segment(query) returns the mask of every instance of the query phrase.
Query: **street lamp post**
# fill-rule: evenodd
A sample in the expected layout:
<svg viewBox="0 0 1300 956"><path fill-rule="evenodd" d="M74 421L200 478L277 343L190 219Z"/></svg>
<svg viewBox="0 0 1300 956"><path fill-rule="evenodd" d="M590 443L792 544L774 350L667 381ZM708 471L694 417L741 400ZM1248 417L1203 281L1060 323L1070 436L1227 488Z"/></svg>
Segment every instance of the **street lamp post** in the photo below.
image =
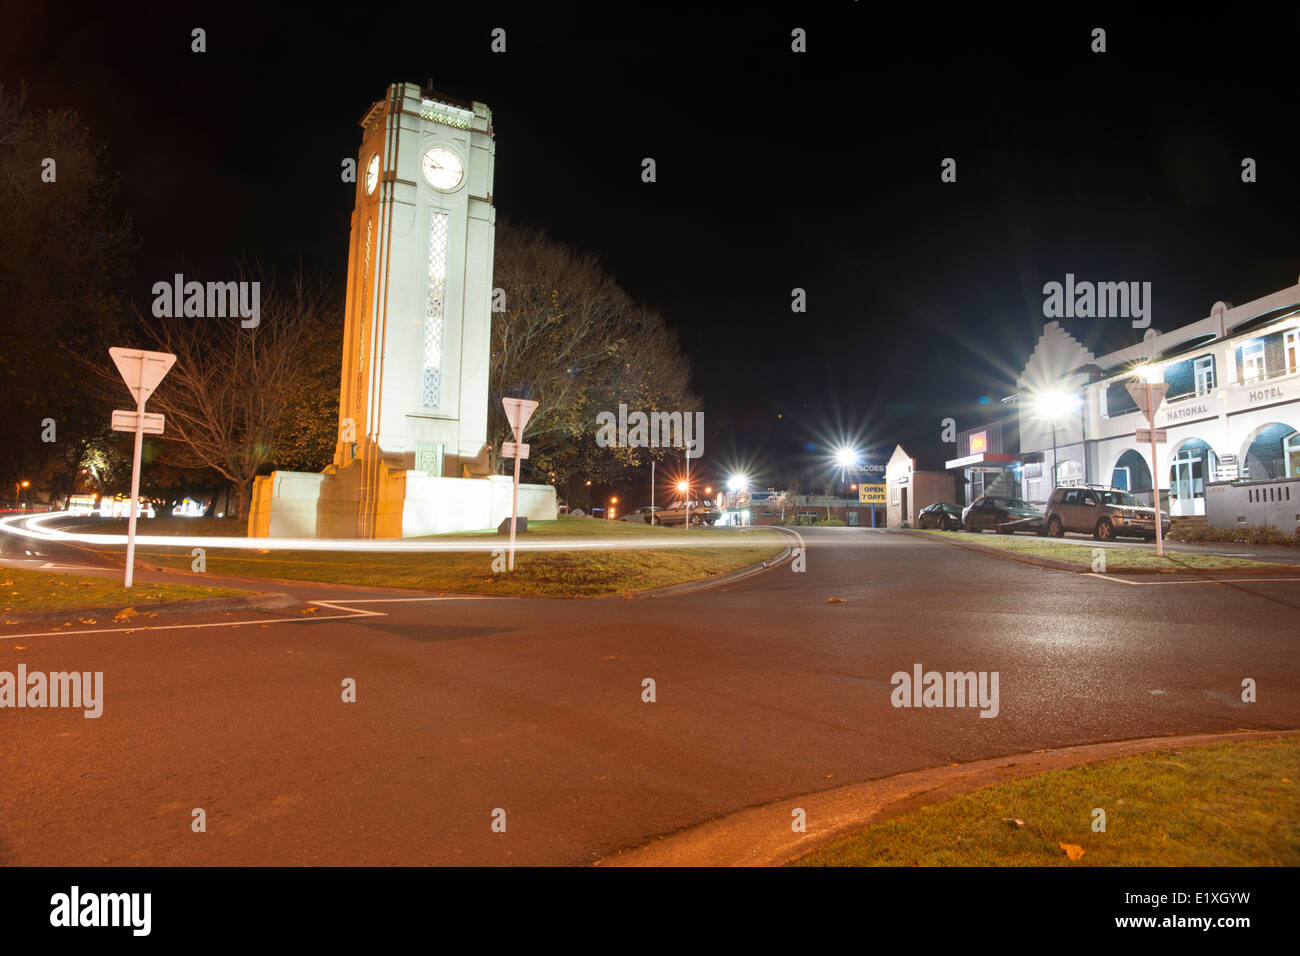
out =
<svg viewBox="0 0 1300 956"><path fill-rule="evenodd" d="M1055 491L1057 483L1057 463L1056 420L1054 414L1050 419L1050 423L1052 438L1052 459L1051 482L1051 490Z"/></svg>
<svg viewBox="0 0 1300 956"><path fill-rule="evenodd" d="M847 479L847 471L851 468L856 468L859 458L859 453L855 449L843 446L835 452L835 460L841 467L841 495L843 491L843 487ZM827 516L830 517L830 506L828 502L827 509ZM847 506L846 508L846 520L847 518Z"/></svg>
<svg viewBox="0 0 1300 956"><path fill-rule="evenodd" d="M1073 407L1073 397L1058 388L1036 394L1035 403L1035 417L1049 422L1052 439L1052 459L1049 494L1056 489L1058 477L1058 450L1056 430L1058 421L1065 412ZM1086 447L1083 455L1086 459Z"/></svg>

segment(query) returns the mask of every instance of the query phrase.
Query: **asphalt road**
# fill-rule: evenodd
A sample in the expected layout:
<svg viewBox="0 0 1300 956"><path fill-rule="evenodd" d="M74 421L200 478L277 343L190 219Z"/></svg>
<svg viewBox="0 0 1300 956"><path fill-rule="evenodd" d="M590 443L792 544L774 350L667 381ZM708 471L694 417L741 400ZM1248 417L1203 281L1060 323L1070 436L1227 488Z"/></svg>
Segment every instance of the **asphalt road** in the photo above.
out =
<svg viewBox="0 0 1300 956"><path fill-rule="evenodd" d="M804 529L808 570L798 574L787 564L735 584L673 598L586 600L448 598L309 586L274 587L321 604L315 613L255 612L147 619L150 629L0 627L0 671L103 671L104 716L87 720L80 711L0 708L0 864L580 864L740 808L895 773L1036 749L1161 734L1300 726L1300 580L1208 582L1086 576L1026 566L914 536L858 529ZM999 714L983 719L977 709L891 707L892 673L923 670L998 672ZM1241 702L1243 678L1258 682L1258 702ZM206 811L207 832L192 832L192 809ZM356 680L356 703L340 699L344 678ZM644 678L656 681L656 702L642 702ZM42 558L73 563L77 552L46 551ZM505 833L491 829L496 809L505 810Z"/></svg>

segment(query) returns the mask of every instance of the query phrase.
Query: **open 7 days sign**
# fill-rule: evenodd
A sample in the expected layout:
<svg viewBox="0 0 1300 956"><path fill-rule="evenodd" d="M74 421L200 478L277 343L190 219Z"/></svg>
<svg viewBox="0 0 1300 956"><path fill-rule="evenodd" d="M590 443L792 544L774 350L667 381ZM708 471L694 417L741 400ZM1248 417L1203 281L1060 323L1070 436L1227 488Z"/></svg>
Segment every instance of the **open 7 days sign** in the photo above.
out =
<svg viewBox="0 0 1300 956"><path fill-rule="evenodd" d="M860 483L859 488L859 500L861 504L876 505L886 505L886 485L882 483Z"/></svg>

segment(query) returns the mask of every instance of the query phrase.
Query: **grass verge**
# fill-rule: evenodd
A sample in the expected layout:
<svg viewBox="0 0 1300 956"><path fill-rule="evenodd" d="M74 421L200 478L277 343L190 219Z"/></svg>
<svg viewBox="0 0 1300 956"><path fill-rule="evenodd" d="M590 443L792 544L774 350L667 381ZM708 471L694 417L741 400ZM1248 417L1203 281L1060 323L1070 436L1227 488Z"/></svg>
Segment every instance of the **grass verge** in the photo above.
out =
<svg viewBox="0 0 1300 956"><path fill-rule="evenodd" d="M518 551L513 574L494 572L492 552L347 552L208 549L205 560L207 573L482 594L550 596L598 596L665 587L717 576L778 555L785 544L778 532L746 531L744 546L737 546L737 532L703 528L681 529L567 516L555 521L530 522L524 541L554 540L557 550L540 552ZM675 543L690 539L696 546L685 548L609 550L564 550L565 540L591 538L640 544L652 539ZM136 549L140 560L161 566L189 570L193 562L188 544L182 550L151 546ZM476 543L488 541L506 548L508 538L491 531L436 537ZM184 534L184 524L179 531L155 531L141 521L139 534ZM105 522L95 525L96 533L123 533Z"/></svg>
<svg viewBox="0 0 1300 956"><path fill-rule="evenodd" d="M1300 866L1300 739L1282 738L1154 752L1048 773L986 788L870 827L792 862L799 866ZM1096 808L1105 810L1105 832L1092 831Z"/></svg>
<svg viewBox="0 0 1300 956"><path fill-rule="evenodd" d="M181 600L191 600L248 594L248 591L208 586L136 583L128 592L119 580L101 577L80 577L76 575L6 568L0 568L0 613L19 613L46 610L117 607Z"/></svg>
<svg viewBox="0 0 1300 956"><path fill-rule="evenodd" d="M1181 552L1168 552L1162 557L1157 556L1153 545L1149 548L1105 548L1106 570L1149 569L1174 571L1249 568L1291 569L1292 565L1250 559ZM924 533L952 539L957 543L972 543L1034 557L1053 559L1077 565L1081 569L1091 569L1094 558L1093 549L1101 545L1031 537L989 534L960 534L927 529Z"/></svg>

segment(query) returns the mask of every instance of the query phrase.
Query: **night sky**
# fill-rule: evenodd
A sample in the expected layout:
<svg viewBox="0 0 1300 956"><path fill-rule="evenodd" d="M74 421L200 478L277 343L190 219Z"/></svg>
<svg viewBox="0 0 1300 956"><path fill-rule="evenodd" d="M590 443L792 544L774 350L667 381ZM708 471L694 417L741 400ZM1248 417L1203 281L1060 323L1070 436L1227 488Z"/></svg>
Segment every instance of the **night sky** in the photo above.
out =
<svg viewBox="0 0 1300 956"><path fill-rule="evenodd" d="M716 468L787 458L846 439L939 453L939 419L954 416L960 429L980 423L980 399L1009 395L1042 325L1042 284L1073 272L1079 279L1152 282L1155 327L1171 328L1205 316L1216 299L1240 303L1294 283L1300 273L1296 46L1300 7L1233 6L1215 20L1185 5L1161 16L1096 5L1074 12L982 5L949 12L930 4L886 14L879 5L839 0L816 7L733 5L735 12L703 12L694 5L473 4L467 13L436 3L280 11L267 4L202 4L185 11L134 6L77 16L63 6L8 3L0 36L0 81L12 88L25 79L35 107L74 107L108 147L141 242L131 292L147 303L151 284L180 270L201 279L226 275L242 253L282 270L304 266L344 277L353 186L340 180L341 160L357 155L360 117L393 81L412 81L492 107L498 146L495 195L499 215L594 253L632 296L662 310L691 353L708 424L707 460ZM1129 345L1142 334L1123 319L1064 321L1081 341L1105 349ZM791 314L791 288L807 289L808 314ZM1090 53L1092 27L1106 28L1108 53ZM207 29L207 53L190 53L190 30ZM1241 183L1241 159L1256 158L1259 182ZM792 28L807 29L808 53L790 52ZM957 183L940 182L942 158L957 159ZM657 160L658 183L641 182L641 159ZM492 28L507 30L507 53L490 52Z"/></svg>

